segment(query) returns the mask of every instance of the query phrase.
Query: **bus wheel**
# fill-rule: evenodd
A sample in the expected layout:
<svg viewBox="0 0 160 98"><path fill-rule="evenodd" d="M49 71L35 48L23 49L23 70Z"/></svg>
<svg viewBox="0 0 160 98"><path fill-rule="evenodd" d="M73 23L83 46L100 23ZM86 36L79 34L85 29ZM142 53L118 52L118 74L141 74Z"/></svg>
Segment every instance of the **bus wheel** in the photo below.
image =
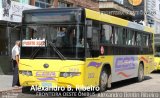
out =
<svg viewBox="0 0 160 98"><path fill-rule="evenodd" d="M106 70L104 68L101 72L100 77L100 81L99 85L100 89L100 92L104 92L107 88L108 78L108 74Z"/></svg>
<svg viewBox="0 0 160 98"><path fill-rule="evenodd" d="M144 77L144 71L143 64L141 62L139 65L138 74L137 81L139 82L143 81Z"/></svg>

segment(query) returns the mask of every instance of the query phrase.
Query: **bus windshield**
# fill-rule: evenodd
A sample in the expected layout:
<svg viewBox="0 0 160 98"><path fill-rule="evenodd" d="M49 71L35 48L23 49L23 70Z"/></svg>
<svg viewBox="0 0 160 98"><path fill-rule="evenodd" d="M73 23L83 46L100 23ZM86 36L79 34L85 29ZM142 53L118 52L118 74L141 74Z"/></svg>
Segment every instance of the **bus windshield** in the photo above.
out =
<svg viewBox="0 0 160 98"><path fill-rule="evenodd" d="M85 51L84 44L84 40L83 27L79 25L32 25L26 24L28 25L23 26L22 31L22 39L21 54L21 58L42 58L55 58L59 59L60 58L59 53L65 57L67 59L84 59L85 55L84 49ZM54 49L53 47L54 45Z"/></svg>

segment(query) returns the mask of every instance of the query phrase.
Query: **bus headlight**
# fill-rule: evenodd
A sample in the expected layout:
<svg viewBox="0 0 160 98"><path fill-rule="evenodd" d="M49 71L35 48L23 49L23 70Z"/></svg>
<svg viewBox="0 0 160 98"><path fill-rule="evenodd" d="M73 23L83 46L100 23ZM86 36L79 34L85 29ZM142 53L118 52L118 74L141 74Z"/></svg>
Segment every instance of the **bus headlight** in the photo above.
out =
<svg viewBox="0 0 160 98"><path fill-rule="evenodd" d="M32 76L32 71L26 71L24 70L22 71L23 70L19 71L19 75L20 74L28 76Z"/></svg>
<svg viewBox="0 0 160 98"><path fill-rule="evenodd" d="M66 77L64 78L69 77L80 76L81 73L79 72L60 72L60 77Z"/></svg>

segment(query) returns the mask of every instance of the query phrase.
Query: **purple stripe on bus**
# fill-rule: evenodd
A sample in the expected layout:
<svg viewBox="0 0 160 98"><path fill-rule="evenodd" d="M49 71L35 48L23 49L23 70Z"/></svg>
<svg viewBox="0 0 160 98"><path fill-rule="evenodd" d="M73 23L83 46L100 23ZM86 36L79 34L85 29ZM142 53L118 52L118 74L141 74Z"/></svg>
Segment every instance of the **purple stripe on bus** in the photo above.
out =
<svg viewBox="0 0 160 98"><path fill-rule="evenodd" d="M90 66L97 67L97 68L101 66L102 63L92 62L91 62L88 64L88 68Z"/></svg>
<svg viewBox="0 0 160 98"><path fill-rule="evenodd" d="M51 77L46 77L48 78L37 78L38 80L43 81L51 80L55 80L55 79Z"/></svg>

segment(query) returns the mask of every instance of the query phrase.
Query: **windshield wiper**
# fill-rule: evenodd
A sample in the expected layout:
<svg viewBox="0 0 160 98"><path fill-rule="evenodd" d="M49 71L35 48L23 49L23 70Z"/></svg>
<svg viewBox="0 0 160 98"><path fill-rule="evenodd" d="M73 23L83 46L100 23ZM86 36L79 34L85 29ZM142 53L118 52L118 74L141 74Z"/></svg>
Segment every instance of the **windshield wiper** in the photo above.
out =
<svg viewBox="0 0 160 98"><path fill-rule="evenodd" d="M38 47L31 55L30 58L34 59L34 58L40 49L42 47Z"/></svg>
<svg viewBox="0 0 160 98"><path fill-rule="evenodd" d="M48 41L47 42L53 49L63 61L64 60L66 59L55 46L52 42ZM34 59L36 55L39 51L41 48L42 47L38 47L31 55L30 58Z"/></svg>
<svg viewBox="0 0 160 98"><path fill-rule="evenodd" d="M64 60L66 59L61 53L55 46L52 42L48 41L47 41L49 45L51 45L53 49L63 61Z"/></svg>
<svg viewBox="0 0 160 98"><path fill-rule="evenodd" d="M34 59L34 58L41 48L40 46L43 44L41 43L37 49L31 54L30 58Z"/></svg>

